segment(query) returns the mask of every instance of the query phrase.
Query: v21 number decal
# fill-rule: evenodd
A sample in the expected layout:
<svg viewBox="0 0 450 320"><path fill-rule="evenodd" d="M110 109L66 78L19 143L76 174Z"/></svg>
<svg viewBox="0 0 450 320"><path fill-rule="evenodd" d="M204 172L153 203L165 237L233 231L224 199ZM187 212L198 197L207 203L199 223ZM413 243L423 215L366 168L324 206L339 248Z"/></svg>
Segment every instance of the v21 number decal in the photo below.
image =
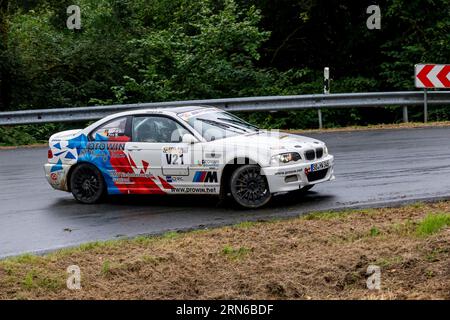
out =
<svg viewBox="0 0 450 320"><path fill-rule="evenodd" d="M179 155L175 154L165 154L166 158L166 163L169 165L184 165L184 159L183 154Z"/></svg>
<svg viewBox="0 0 450 320"><path fill-rule="evenodd" d="M165 165L169 166L173 166L186 165L186 160L185 162L187 152L187 148L179 147L163 147L162 150L162 162L163 166Z"/></svg>

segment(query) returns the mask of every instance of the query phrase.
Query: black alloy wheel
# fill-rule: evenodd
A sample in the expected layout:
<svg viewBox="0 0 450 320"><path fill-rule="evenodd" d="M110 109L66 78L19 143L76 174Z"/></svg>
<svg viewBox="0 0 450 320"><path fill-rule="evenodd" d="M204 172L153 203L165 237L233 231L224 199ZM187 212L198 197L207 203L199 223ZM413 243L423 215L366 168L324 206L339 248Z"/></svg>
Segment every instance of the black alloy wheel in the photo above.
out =
<svg viewBox="0 0 450 320"><path fill-rule="evenodd" d="M245 165L236 169L233 173L230 180L230 185L231 193L235 201L241 206L247 208L258 208L270 202L271 196L266 177L260 174L260 167L257 165Z"/></svg>
<svg viewBox="0 0 450 320"><path fill-rule="evenodd" d="M82 203L88 204L92 204L97 202L101 199L105 192L105 184L102 176L98 169L94 166L89 164L81 164L75 168L71 176L70 182L72 194L76 200Z"/></svg>

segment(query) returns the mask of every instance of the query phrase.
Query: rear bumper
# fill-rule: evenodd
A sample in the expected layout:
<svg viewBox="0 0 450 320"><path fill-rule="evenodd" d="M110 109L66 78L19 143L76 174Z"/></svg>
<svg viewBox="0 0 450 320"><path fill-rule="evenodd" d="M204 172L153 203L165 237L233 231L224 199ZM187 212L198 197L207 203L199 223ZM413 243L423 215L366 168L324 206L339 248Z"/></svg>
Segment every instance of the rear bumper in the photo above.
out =
<svg viewBox="0 0 450 320"><path fill-rule="evenodd" d="M261 173L266 176L269 186L270 192L273 193L285 192L297 190L302 187L327 181L331 181L335 179L334 174L334 158L331 154L322 159L300 164L284 166L266 167L261 169ZM313 164L317 163L329 160L330 164L329 168L318 174L314 174L314 181L312 175L308 176L308 172Z"/></svg>
<svg viewBox="0 0 450 320"><path fill-rule="evenodd" d="M48 163L44 165L44 170L46 178L50 185L55 189L65 191L69 191L68 183L67 179L68 173L72 165L56 164L50 164Z"/></svg>

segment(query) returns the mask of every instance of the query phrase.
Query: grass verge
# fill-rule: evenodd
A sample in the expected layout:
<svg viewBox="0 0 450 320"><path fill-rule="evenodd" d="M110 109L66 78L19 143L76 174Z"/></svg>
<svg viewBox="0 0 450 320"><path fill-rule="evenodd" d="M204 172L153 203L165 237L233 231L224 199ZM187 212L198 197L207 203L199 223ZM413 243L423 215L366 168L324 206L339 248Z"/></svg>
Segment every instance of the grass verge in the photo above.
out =
<svg viewBox="0 0 450 320"><path fill-rule="evenodd" d="M140 237L136 239L89 243L76 248L62 250L43 256L27 255L0 261L0 299L237 299L450 299L450 201L428 204L420 203L404 207L317 213L293 219L267 222L243 222L234 226L184 233L171 232L158 237ZM366 284L369 264L381 267L381 290L368 290ZM68 290L66 284L69 275L66 270L71 265L79 266L81 273L81 290Z"/></svg>
<svg viewBox="0 0 450 320"><path fill-rule="evenodd" d="M427 236L435 233L438 232L444 228L450 226L450 214L448 213L442 213L438 214L432 213L433 214L428 214L419 224L417 229L417 233L422 236Z"/></svg>

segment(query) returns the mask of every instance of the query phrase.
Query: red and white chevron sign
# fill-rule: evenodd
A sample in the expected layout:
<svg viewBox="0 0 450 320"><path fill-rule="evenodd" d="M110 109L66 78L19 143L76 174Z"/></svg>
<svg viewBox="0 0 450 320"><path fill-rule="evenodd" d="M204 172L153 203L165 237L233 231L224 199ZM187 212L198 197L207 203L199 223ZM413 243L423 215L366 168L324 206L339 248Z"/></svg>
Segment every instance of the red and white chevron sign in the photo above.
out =
<svg viewBox="0 0 450 320"><path fill-rule="evenodd" d="M416 88L450 88L450 65L426 64L417 64L415 67L415 84Z"/></svg>

